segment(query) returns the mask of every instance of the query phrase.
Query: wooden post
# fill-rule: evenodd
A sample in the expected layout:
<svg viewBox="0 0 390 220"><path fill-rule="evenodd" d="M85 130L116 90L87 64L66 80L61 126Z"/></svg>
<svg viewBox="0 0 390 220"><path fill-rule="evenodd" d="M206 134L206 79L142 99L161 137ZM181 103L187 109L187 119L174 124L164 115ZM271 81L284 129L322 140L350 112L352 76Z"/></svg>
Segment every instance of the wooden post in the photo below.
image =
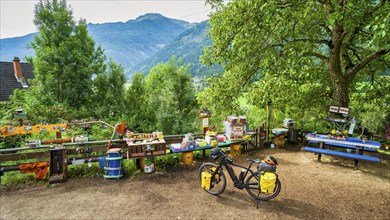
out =
<svg viewBox="0 0 390 220"><path fill-rule="evenodd" d="M255 145L256 151L259 147L258 144L259 144L258 140L259 134L259 129L256 128L255 131Z"/></svg>
<svg viewBox="0 0 390 220"><path fill-rule="evenodd" d="M49 183L62 182L66 181L67 177L67 159L66 150L63 148L59 149L54 149L50 150L50 166L49 164L50 172Z"/></svg>
<svg viewBox="0 0 390 220"><path fill-rule="evenodd" d="M360 147L356 146L356 154L361 154L362 155L363 154L363 150L360 151ZM358 169L358 161L356 158L354 161L354 169Z"/></svg>
<svg viewBox="0 0 390 220"><path fill-rule="evenodd" d="M260 149L264 148L264 142L262 138L262 134L264 130L262 125L261 127L260 125L259 130L258 136L259 140Z"/></svg>
<svg viewBox="0 0 390 220"><path fill-rule="evenodd" d="M138 167L142 173L144 172L145 164L145 158L139 158L137 159L139 167L138 165Z"/></svg>
<svg viewBox="0 0 390 220"><path fill-rule="evenodd" d="M324 147L325 143L323 142L318 142L318 143L320 149L324 149ZM318 160L320 163L321 159L321 153L319 153L318 156Z"/></svg>

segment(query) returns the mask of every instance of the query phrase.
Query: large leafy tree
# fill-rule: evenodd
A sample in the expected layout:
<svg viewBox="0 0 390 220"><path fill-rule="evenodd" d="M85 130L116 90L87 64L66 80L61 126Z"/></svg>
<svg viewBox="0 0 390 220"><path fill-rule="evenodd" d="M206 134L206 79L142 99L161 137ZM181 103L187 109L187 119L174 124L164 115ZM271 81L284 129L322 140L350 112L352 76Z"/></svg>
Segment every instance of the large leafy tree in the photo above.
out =
<svg viewBox="0 0 390 220"><path fill-rule="evenodd" d="M174 134L192 132L196 131L197 125L198 107L195 94L195 90L188 72L190 66L181 66L180 61L176 61L174 57L170 61L153 67L149 74L145 79L145 91L148 96L148 105L145 110L148 114L150 123L157 129L169 134Z"/></svg>
<svg viewBox="0 0 390 220"><path fill-rule="evenodd" d="M72 10L67 5L66 1L59 1L55 0L51 1L40 1L35 7L35 17L34 22L39 32L34 39L31 45L35 52L35 56L33 59L34 71L36 75L35 85L41 87L40 92L38 95L46 97L47 105L51 105L54 103L65 103L74 108L77 109L89 103L93 94L92 87L93 82L92 79L93 74L99 74L103 72L105 67L103 51L100 47L96 48L94 41L88 34L87 28L85 20L75 22L72 15Z"/></svg>
<svg viewBox="0 0 390 220"><path fill-rule="evenodd" d="M334 104L340 106L349 106L351 94L356 91L357 82L364 80L372 81L370 88L384 92L389 89L388 83L381 83L378 79L389 67L389 50L390 41L388 35L390 4L383 0L275 0L235 0L226 4L223 0L210 0L209 2L215 9L210 18L211 27L210 34L213 40L213 45L205 50L204 61L208 63L220 63L225 67L226 71L223 78L212 78L212 87L206 91L209 95L204 96L203 103L214 103L217 97L222 100L226 97L236 98L243 92L249 91L253 102L264 104L266 100L272 99L276 105L292 106L291 111L309 108L309 106Z"/></svg>

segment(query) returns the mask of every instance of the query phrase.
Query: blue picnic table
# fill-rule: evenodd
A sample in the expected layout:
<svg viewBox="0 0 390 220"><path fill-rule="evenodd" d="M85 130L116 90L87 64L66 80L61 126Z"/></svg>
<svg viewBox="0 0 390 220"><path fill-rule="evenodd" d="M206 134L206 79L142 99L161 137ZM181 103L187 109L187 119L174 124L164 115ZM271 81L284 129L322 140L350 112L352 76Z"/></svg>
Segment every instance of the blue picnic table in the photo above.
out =
<svg viewBox="0 0 390 220"><path fill-rule="evenodd" d="M355 160L355 169L357 169L359 160L363 160L375 162L382 162L379 158L371 156L363 155L363 151L376 152L376 149L380 148L381 144L380 142L372 141L364 141L359 138L349 137L343 139L339 139L329 136L310 133L306 135L306 139L313 143L317 143L319 147L315 148L307 146L303 148L303 150L315 153L318 153L318 161L321 161L321 154L326 154L330 155L343 157ZM325 149L325 145L346 148L355 149L355 153L341 152L329 149Z"/></svg>
<svg viewBox="0 0 390 220"><path fill-rule="evenodd" d="M210 149L213 147L209 145L207 145L202 147L198 146L191 148L175 148L172 146L169 147L170 151L173 153L192 152L190 151L205 150ZM234 140L232 141L228 140L225 142L220 142L218 143L218 147L227 147L231 145L231 144L243 142L240 140Z"/></svg>

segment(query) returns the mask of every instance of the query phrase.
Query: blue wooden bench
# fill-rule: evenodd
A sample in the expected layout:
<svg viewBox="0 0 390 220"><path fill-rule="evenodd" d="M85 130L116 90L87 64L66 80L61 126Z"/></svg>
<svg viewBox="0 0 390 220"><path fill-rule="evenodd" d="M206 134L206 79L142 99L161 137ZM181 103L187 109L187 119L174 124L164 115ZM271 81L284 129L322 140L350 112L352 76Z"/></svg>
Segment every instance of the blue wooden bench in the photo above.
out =
<svg viewBox="0 0 390 220"><path fill-rule="evenodd" d="M352 149L356 150L356 146L349 145L337 143L329 142L325 142L325 145L339 147L350 149ZM362 148L363 151L372 152L377 152L377 150L373 148L369 148L365 147L367 148ZM313 140L312 140L310 141L309 142L309 143L314 144L318 144L318 142Z"/></svg>
<svg viewBox="0 0 390 220"><path fill-rule="evenodd" d="M357 169L358 167L358 162L359 160L363 160L380 163L381 161L380 159L375 157L358 154L353 153L341 152L330 150L318 148L315 148L306 146L306 147L303 148L303 150L315 153L318 153L318 161L321 161L321 154L325 154L330 155L343 157L356 160L355 161L355 163L354 168Z"/></svg>

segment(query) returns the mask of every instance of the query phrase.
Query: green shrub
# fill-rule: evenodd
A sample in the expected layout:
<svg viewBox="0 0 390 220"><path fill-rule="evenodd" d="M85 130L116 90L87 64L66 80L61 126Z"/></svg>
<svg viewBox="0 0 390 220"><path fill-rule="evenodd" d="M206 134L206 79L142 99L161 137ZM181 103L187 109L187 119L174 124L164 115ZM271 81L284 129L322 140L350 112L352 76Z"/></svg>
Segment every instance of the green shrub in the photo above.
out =
<svg viewBox="0 0 390 220"><path fill-rule="evenodd" d="M37 181L34 178L35 174L34 173L30 173L24 174L20 173L20 171L10 171L4 173L4 176L0 177L1 179L1 185L6 186L16 185L21 184L31 184ZM38 180L41 181L45 181L43 180Z"/></svg>

